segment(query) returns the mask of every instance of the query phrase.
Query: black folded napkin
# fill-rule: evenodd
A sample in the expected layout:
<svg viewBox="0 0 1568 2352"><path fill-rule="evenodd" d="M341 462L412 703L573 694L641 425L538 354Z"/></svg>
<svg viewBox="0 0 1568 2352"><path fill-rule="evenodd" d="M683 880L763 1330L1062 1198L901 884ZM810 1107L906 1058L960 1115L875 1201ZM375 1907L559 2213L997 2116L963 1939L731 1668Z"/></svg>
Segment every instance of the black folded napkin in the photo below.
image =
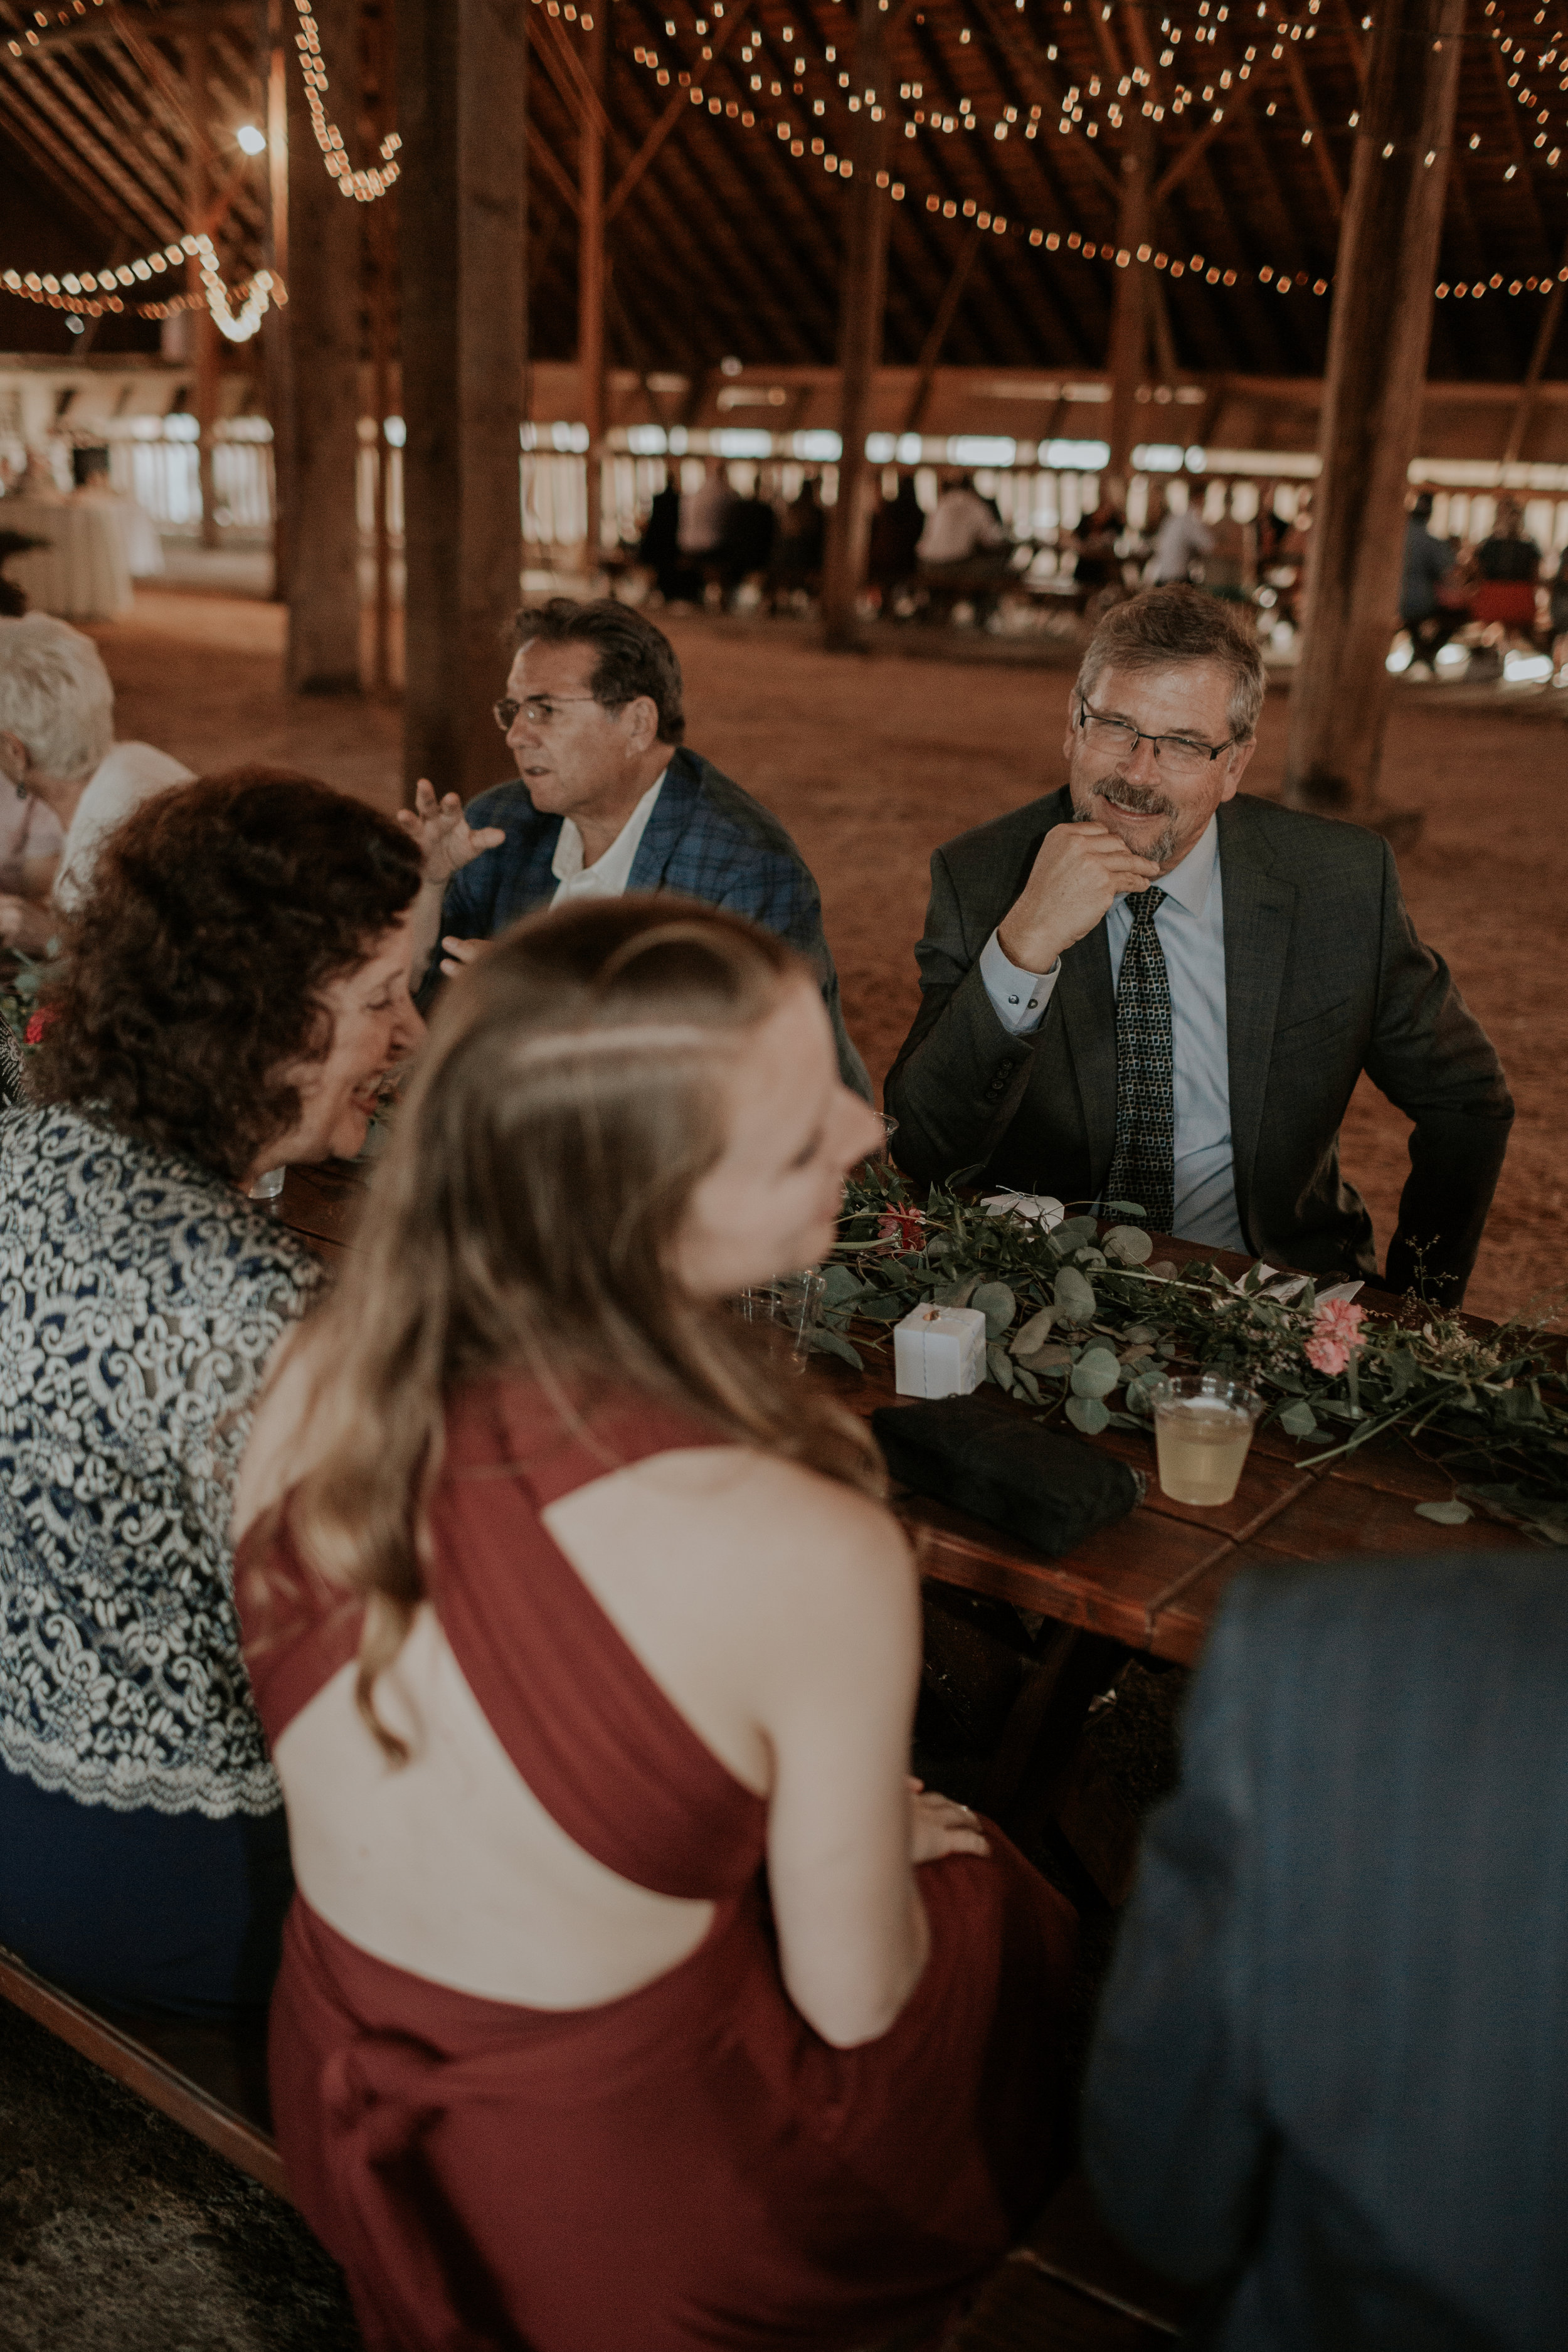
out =
<svg viewBox="0 0 1568 2352"><path fill-rule="evenodd" d="M1067 1553L1098 1529L1129 1513L1142 1498L1147 1484L1142 1475L1115 1457L973 1395L879 1407L870 1420L894 1482L953 1506L1029 1543L1049 1558Z"/></svg>

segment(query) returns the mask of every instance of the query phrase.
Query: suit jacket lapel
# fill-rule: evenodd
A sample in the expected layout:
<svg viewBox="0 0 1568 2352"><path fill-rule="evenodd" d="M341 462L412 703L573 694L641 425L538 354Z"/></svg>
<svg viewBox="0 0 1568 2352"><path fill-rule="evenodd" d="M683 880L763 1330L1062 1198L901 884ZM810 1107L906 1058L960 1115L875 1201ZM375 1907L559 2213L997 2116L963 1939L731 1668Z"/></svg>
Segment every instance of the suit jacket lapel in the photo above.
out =
<svg viewBox="0 0 1568 2352"><path fill-rule="evenodd" d="M1238 799L1220 806L1218 842L1223 892L1229 1096L1234 1177L1239 1217L1246 1227L1278 1006L1294 917L1297 887L1265 857L1248 820L1247 803Z"/></svg>
<svg viewBox="0 0 1568 2352"><path fill-rule="evenodd" d="M689 754L679 747L672 754L665 778L641 840L626 886L629 892L655 891L662 887L683 888L678 853L699 801L701 773ZM672 861L676 861L676 873L668 874Z"/></svg>

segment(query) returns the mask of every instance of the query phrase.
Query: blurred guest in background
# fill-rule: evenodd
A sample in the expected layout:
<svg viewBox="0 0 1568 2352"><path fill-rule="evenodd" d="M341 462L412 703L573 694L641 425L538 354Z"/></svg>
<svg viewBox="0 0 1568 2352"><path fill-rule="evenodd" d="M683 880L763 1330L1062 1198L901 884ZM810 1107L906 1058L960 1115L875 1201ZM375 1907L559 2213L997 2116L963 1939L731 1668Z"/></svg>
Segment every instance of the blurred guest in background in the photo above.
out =
<svg viewBox="0 0 1568 2352"><path fill-rule="evenodd" d="M769 572L778 530L778 518L771 502L763 494L760 477L746 498L736 497L726 512L722 536L717 552L725 603L731 604L742 583Z"/></svg>
<svg viewBox="0 0 1568 2352"><path fill-rule="evenodd" d="M900 468L893 499L881 499L872 520L868 557L868 583L880 593L883 601L912 574L917 562L917 551L928 520L920 502L912 472Z"/></svg>
<svg viewBox="0 0 1568 2352"><path fill-rule="evenodd" d="M1406 523L1400 598L1400 617L1410 636L1415 664L1429 667L1442 646L1468 617L1468 604L1460 598L1444 602L1445 592L1458 581L1454 549L1433 534L1429 527L1434 505L1433 494L1425 491L1416 497Z"/></svg>
<svg viewBox="0 0 1568 2352"><path fill-rule="evenodd" d="M666 603L689 594L689 570L679 553L680 495L678 468L667 466L664 487L655 494L638 545L637 560L652 572L655 588Z"/></svg>
<svg viewBox="0 0 1568 2352"><path fill-rule="evenodd" d="M1476 583L1471 600L1472 617L1493 631L1494 642L1503 646L1515 638L1533 643L1541 557L1540 547L1524 532L1522 509L1515 499L1500 498L1491 531L1475 549L1473 562Z"/></svg>
<svg viewBox="0 0 1568 2352"><path fill-rule="evenodd" d="M969 474L951 478L941 492L934 512L924 520L916 550L921 564L931 567L968 562L984 556L998 557L1004 569L1012 545L994 506L979 495Z"/></svg>
<svg viewBox="0 0 1568 2352"><path fill-rule="evenodd" d="M409 911L419 884L418 852L388 819L321 784L277 772L242 769L154 798L106 839L67 935L67 958L28 1076L32 1104L0 1116L0 1941L47 1978L110 2006L202 2015L266 2001L291 1885L280 1800L239 1657L227 1532L232 1482L267 1355L320 1278L311 1255L245 1197L260 1171L359 1151L380 1077L421 1033L408 997Z"/></svg>
<svg viewBox="0 0 1568 2352"><path fill-rule="evenodd" d="M584 901L517 927L444 1000L338 1293L284 1357L247 1456L236 1518L245 1652L285 1789L299 1885L271 2023L273 2110L292 2194L347 2272L366 2343L672 2352L702 2345L843 2346L936 2334L954 2301L1005 2250L1062 2171L1061 2046L1077 1923L1068 1904L986 1822L905 1778L921 1657L918 1578L864 1423L778 1367L724 1302L829 1250L847 1171L875 1146L881 1123L841 1082L815 971L772 934L711 909L648 898Z"/></svg>
<svg viewBox="0 0 1568 2352"><path fill-rule="evenodd" d="M147 798L190 779L190 770L146 743L113 741L113 688L92 640L58 619L37 613L17 620L0 620L0 777L8 778L15 793L43 804L63 838L52 880L55 909L68 913L86 890L103 838ZM0 898L0 943L38 953L59 929L58 914L29 892ZM41 876L41 862L33 867L35 884Z"/></svg>
<svg viewBox="0 0 1568 2352"><path fill-rule="evenodd" d="M703 478L696 488L681 494L678 541L680 552L689 563L699 567L718 558L736 499L722 460L711 456L704 461Z"/></svg>
<svg viewBox="0 0 1568 2352"><path fill-rule="evenodd" d="M770 580L770 604L775 612L782 598L786 604L801 593L815 594L819 587L826 540L826 517L816 476L805 476L795 499L785 507L780 524Z"/></svg>
<svg viewBox="0 0 1568 2352"><path fill-rule="evenodd" d="M1561 2224L1568 2160L1568 1588L1552 1564L1474 1552L1440 1559L1275 1566L1233 1582L1185 1709L1182 1787L1149 1823L1138 1881L1103 2001L1087 2092L1086 2165L1115 2233L1152 2265L1212 2293L1190 2339L1222 2351L1550 2352L1568 2341L1568 2237Z"/></svg>
<svg viewBox="0 0 1568 2352"><path fill-rule="evenodd" d="M1154 540L1153 551L1143 576L1147 586L1190 581L1194 565L1214 550L1214 535L1203 519L1201 506L1189 502L1180 512L1168 504L1163 491L1154 492L1155 509L1148 520Z"/></svg>

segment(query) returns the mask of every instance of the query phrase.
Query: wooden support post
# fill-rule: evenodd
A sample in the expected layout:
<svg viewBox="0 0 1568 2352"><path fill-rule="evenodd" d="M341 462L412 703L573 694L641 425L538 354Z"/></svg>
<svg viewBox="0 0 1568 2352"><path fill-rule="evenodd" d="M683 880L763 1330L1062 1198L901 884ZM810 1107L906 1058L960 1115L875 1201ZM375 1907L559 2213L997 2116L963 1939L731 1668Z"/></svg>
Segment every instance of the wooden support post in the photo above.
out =
<svg viewBox="0 0 1568 2352"><path fill-rule="evenodd" d="M1564 277L1568 272L1568 247L1564 247L1560 268L1543 308L1531 356L1514 413L1498 476L1499 488L1504 487L1509 470L1521 457L1541 383L1560 320L1564 289Z"/></svg>
<svg viewBox="0 0 1568 2352"><path fill-rule="evenodd" d="M294 512L290 533L287 684L296 693L358 693L361 685L359 551L357 489L363 210L326 172L311 126L301 77L291 57L287 72L289 155L289 205L290 387ZM360 118L358 0L315 0L314 11L331 79L335 111L348 124Z"/></svg>
<svg viewBox="0 0 1568 2352"><path fill-rule="evenodd" d="M292 572L290 541L296 498L293 460L293 400L291 385L291 345L287 310L275 302L269 306L261 329L267 403L272 435L272 602L288 604ZM266 58L268 163L268 266L287 288L290 278L289 244L289 149L287 76L292 68L286 46L283 0L268 0Z"/></svg>
<svg viewBox="0 0 1568 2352"><path fill-rule="evenodd" d="M1314 499L1302 651L1290 698L1284 796L1289 804L1369 821L1374 809L1387 704L1386 653L1396 625L1408 468L1419 424L1430 331L1434 278L1449 162L1464 20L1464 0L1383 0L1371 35L1367 83L1341 238L1321 429L1321 474Z"/></svg>
<svg viewBox="0 0 1568 2352"><path fill-rule="evenodd" d="M847 205L845 263L839 314L840 436L837 499L828 518L822 601L825 643L832 649L851 649L859 643L857 606L867 562L869 520L865 499L867 477L865 447L875 374L881 355L887 257L892 207L886 191L877 186L888 146L885 25L879 0L858 0L853 92L861 100L851 142L853 173Z"/></svg>
<svg viewBox="0 0 1568 2352"><path fill-rule="evenodd" d="M214 474L214 441L218 408L219 334L205 297L199 257L192 257L187 267L187 289L198 299L191 315L191 350L195 379L195 411L198 426L198 476L202 546L216 549L219 542ZM210 46L205 31L196 31L187 40L185 54L191 143L188 157L187 202L190 228L199 234L205 228L212 198Z"/></svg>
<svg viewBox="0 0 1568 2352"><path fill-rule="evenodd" d="M581 402L589 441L585 458L586 513L584 566L591 586L602 562L602 502L605 423L605 115L608 27L608 0L594 12L593 27L584 43L582 59L595 103L584 105L580 114L578 193L579 258L578 356Z"/></svg>
<svg viewBox="0 0 1568 2352"><path fill-rule="evenodd" d="M918 434L921 429L941 354L980 247L978 235L967 232L918 359L916 383L902 428L905 434Z"/></svg>
<svg viewBox="0 0 1568 2352"><path fill-rule="evenodd" d="M1152 147L1140 121L1121 158L1121 194L1117 231L1117 254L1130 257L1117 271L1108 361L1110 392L1108 475L1124 495L1130 479L1136 427L1136 394L1143 378L1147 348L1147 302L1144 265L1136 258L1139 247L1149 243Z"/></svg>
<svg viewBox="0 0 1568 2352"><path fill-rule="evenodd" d="M522 557L520 431L523 357L527 27L516 0L396 0L397 73L404 170L400 189L405 557L405 776L408 800L420 776L466 797L510 772L490 712L508 664L501 633L519 599Z"/></svg>
<svg viewBox="0 0 1568 2352"><path fill-rule="evenodd" d="M392 396L391 375L396 265L395 198L382 200L373 209L370 221L372 372L374 427L374 583L372 684L377 697L389 697L393 684L392 640L391 511L392 450L387 438L388 412ZM376 18L373 32L376 87L374 121L378 142L395 128L395 35L389 15L384 8Z"/></svg>

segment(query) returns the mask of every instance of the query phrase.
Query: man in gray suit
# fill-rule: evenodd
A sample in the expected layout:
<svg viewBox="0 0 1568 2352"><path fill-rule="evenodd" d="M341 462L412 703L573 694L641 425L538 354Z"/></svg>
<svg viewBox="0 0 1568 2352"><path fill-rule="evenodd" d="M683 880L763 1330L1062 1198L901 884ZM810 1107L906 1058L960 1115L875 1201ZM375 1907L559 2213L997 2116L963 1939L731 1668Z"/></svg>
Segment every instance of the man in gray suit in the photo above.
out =
<svg viewBox="0 0 1568 2352"><path fill-rule="evenodd" d="M1568 2339L1568 1591L1560 1560L1472 1553L1254 1570L1233 1584L1185 1708L1181 1789L1152 1818L1102 2008L1086 2091L1084 2156L1102 2211L1120 2237L1158 2270L1214 2292L1190 2338L1223 2352L1560 2352Z"/></svg>
<svg viewBox="0 0 1568 2352"><path fill-rule="evenodd" d="M1363 1202L1340 1173L1339 1129L1362 1070L1414 1121L1407 1181L1384 1279L1454 1306L1463 1297L1503 1158L1513 1109L1496 1054L1438 958L1415 935L1387 844L1369 831L1236 795L1253 752L1265 679L1252 633L1226 604L1184 585L1151 591L1107 614L1087 649L1069 706L1067 787L948 843L935 854L925 934L917 950L924 1003L886 1084L900 1165L917 1181L964 1178L1079 1202L1134 1200L1155 1229L1323 1276L1376 1276L1373 1230Z"/></svg>

